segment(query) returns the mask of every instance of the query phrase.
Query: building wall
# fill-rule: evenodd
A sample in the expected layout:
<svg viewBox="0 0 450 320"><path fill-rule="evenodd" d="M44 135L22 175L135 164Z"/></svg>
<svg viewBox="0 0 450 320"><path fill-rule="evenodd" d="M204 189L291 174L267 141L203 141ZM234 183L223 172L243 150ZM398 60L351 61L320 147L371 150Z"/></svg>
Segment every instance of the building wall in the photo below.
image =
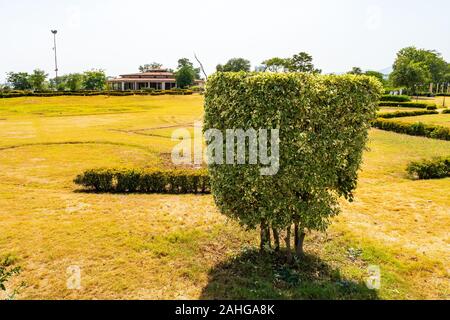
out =
<svg viewBox="0 0 450 320"><path fill-rule="evenodd" d="M156 90L169 90L176 87L176 83L174 82L131 82L129 81L119 82L113 81L115 82L108 82L109 89L121 91L134 90L141 90L145 89L152 88Z"/></svg>

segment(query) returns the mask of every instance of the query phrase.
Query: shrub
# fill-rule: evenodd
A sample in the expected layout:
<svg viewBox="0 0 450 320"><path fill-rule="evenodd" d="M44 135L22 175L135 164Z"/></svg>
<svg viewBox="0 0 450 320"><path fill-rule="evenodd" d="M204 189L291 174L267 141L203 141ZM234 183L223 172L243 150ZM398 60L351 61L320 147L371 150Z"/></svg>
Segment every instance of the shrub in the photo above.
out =
<svg viewBox="0 0 450 320"><path fill-rule="evenodd" d="M19 266L14 267L15 257L9 255L5 255L7 256L0 257L0 291L6 291L6 284L15 276L19 275L21 272L21 267ZM13 300L20 290L25 287L25 282L21 282L16 288L12 289L12 293L8 294L7 297L8 300Z"/></svg>
<svg viewBox="0 0 450 320"><path fill-rule="evenodd" d="M429 107L436 107L436 105L435 104L431 104L418 102L397 102L383 101L379 103L380 108L381 107L399 107L418 108L426 109Z"/></svg>
<svg viewBox="0 0 450 320"><path fill-rule="evenodd" d="M403 117L418 116L423 115L438 114L440 113L434 110L418 110L416 111L397 111L393 112L379 113L378 116L379 118L383 118L385 119Z"/></svg>
<svg viewBox="0 0 450 320"><path fill-rule="evenodd" d="M100 95L119 96L146 95L191 95L194 93L192 90L182 89L174 89L168 90L147 90L149 89L138 91L89 91L85 90L77 91L52 91L42 92L34 91L36 92L28 91L8 91L0 92L0 98L11 98L31 96L40 97L70 96L96 96Z"/></svg>
<svg viewBox="0 0 450 320"><path fill-rule="evenodd" d="M389 120L378 118L371 123L376 128L383 130L417 136L421 136L425 137L438 139L443 140L450 140L450 129L445 127L433 125L427 125L420 122L414 123L407 123L396 121Z"/></svg>
<svg viewBox="0 0 450 320"><path fill-rule="evenodd" d="M190 86L192 87L188 88L194 92L200 93L204 93L205 89L204 91L204 87L200 86Z"/></svg>
<svg viewBox="0 0 450 320"><path fill-rule="evenodd" d="M200 193L210 193L210 188L209 179L206 170L148 170L126 169L93 169L86 171L75 178L74 183L98 192L127 193L133 193L137 192L144 193L163 193L184 194L191 193L195 194Z"/></svg>
<svg viewBox="0 0 450 320"><path fill-rule="evenodd" d="M339 76L326 76L298 73L224 73L218 72L208 79L205 97L205 129L218 129L224 134L227 129L279 129L279 169L277 174L272 176L262 176L260 171L264 165L229 165L209 164L212 191L217 205L222 213L237 220L248 229L261 228L261 249L271 245L270 231L272 227L275 248L279 250L279 232L285 228L288 234L286 244L289 253L291 227L294 223L294 241L298 255L303 252L303 240L307 230L326 230L331 218L339 213L338 199L342 195L351 201L371 120L376 117L377 103L382 92L381 83L372 77L351 75Z"/></svg>
<svg viewBox="0 0 450 320"><path fill-rule="evenodd" d="M171 95L191 95L195 92L194 91L187 89L177 89L173 88L175 89L168 90L167 89L165 93Z"/></svg>
<svg viewBox="0 0 450 320"><path fill-rule="evenodd" d="M407 171L411 178L421 179L432 179L450 177L450 156L446 157L435 158L431 160L425 160L408 163Z"/></svg>
<svg viewBox="0 0 450 320"><path fill-rule="evenodd" d="M441 112L444 114L450 114L450 109L445 109Z"/></svg>
<svg viewBox="0 0 450 320"><path fill-rule="evenodd" d="M403 95L383 95L380 100L381 101L399 102L407 102L411 101L411 98L409 96Z"/></svg>
<svg viewBox="0 0 450 320"><path fill-rule="evenodd" d="M417 92L411 91L411 96L429 97L433 97L436 95L433 93L431 93L427 91L423 91Z"/></svg>

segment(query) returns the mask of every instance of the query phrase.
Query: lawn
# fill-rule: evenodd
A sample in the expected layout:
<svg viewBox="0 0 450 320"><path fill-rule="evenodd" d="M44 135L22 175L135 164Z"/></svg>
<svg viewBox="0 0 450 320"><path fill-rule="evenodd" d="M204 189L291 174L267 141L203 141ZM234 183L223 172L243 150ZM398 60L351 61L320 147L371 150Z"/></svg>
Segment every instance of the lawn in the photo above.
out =
<svg viewBox="0 0 450 320"><path fill-rule="evenodd" d="M380 113L394 112L399 111L419 111L422 109L415 108L397 107L380 107L379 112Z"/></svg>
<svg viewBox="0 0 450 320"><path fill-rule="evenodd" d="M419 102L434 103L439 107L437 108L450 107L450 97L441 97L411 97L412 101L417 102L415 101Z"/></svg>
<svg viewBox="0 0 450 320"><path fill-rule="evenodd" d="M394 120L402 122L411 123L421 122L426 124L443 126L446 127L450 128L450 114L437 114L433 115L424 115L420 116L408 117L397 118Z"/></svg>
<svg viewBox="0 0 450 320"><path fill-rule="evenodd" d="M258 232L247 232L218 212L211 196L177 195L125 195L81 193L71 180L84 169L99 167L153 167L168 166L167 156L175 142L170 139L172 130L192 126L193 122L202 119L202 95L188 96L134 97L73 97L0 99L0 256L7 256L24 270L10 285L25 281L27 285L19 294L18 299L158 299L239 298L291 298L448 299L450 294L449 273L450 179L414 181L407 179L405 168L409 161L449 154L450 142L403 135L376 130L371 130L369 148L366 154L354 203L342 202L343 212L334 222L326 234L315 233L308 236L306 246L308 256L289 268L276 258L259 255L257 251ZM376 291L368 290L364 284L369 264L381 267L381 289ZM73 265L80 266L82 274L82 290L68 290L66 269Z"/></svg>

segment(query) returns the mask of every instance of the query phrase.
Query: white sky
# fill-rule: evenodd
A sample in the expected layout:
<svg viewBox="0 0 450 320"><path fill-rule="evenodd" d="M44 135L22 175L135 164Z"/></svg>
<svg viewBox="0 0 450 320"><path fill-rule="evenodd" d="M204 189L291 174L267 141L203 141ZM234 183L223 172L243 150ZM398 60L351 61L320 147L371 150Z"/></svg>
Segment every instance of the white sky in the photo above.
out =
<svg viewBox="0 0 450 320"><path fill-rule="evenodd" d="M108 75L115 76L124 73L135 72L140 64L156 61L175 69L178 58L185 57L194 60L193 51L200 57L209 73L214 71L216 65L234 57L248 58L254 66L273 56L287 57L303 50L313 55L315 66L326 72L345 72L355 65L364 69L379 70L391 66L399 49L411 45L440 51L446 60L450 61L450 0L390 0L317 0L313 1L295 0L250 1L242 0L172 0L168 1L138 0L0 0L0 82L4 81L6 71L31 71L35 68L44 69L53 76L52 28L58 29L58 49L60 74L84 71L93 68L105 69Z"/></svg>

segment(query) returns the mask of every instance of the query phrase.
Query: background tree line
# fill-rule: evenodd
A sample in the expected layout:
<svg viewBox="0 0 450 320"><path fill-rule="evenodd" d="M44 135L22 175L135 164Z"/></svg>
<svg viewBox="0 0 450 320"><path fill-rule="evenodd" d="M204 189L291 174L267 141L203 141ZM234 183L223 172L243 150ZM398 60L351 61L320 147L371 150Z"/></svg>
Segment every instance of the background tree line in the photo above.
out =
<svg viewBox="0 0 450 320"><path fill-rule="evenodd" d="M393 70L388 77L379 72L373 71L369 71L363 72L360 67L355 67L348 73L353 74L364 74L376 77L386 86L391 87L403 87L408 89L413 93L418 85L427 85L431 83L437 84L450 83L450 64L446 62L440 53L434 50L418 49L412 46L401 49L397 54L396 60L393 65Z"/></svg>
<svg viewBox="0 0 450 320"><path fill-rule="evenodd" d="M401 49L397 54L397 57L393 65L393 70L390 75L386 75L380 72L371 70L365 71L358 67L354 67L347 74L364 75L372 76L376 78L386 87L402 87L414 91L415 87L419 85L427 85L431 83L450 83L450 64L445 61L440 53L435 50L418 49L412 46ZM274 57L263 61L260 66L255 68L255 71L266 72L302 72L318 74L321 73L321 69L316 69L313 63L313 59L311 55L305 52L301 52L289 58ZM242 58L234 58L223 64L218 64L215 71L226 72L250 71L251 65L249 60Z"/></svg>
<svg viewBox="0 0 450 320"><path fill-rule="evenodd" d="M321 69L316 69L313 63L313 59L311 55L305 52L301 52L289 58L284 58L274 57L263 61L261 67L256 69L256 71L279 72L299 72L314 73L318 74L321 73ZM251 68L251 64L249 60L242 58L232 58L224 64L218 64L215 71L222 72L236 72L243 71L248 72Z"/></svg>
<svg viewBox="0 0 450 320"><path fill-rule="evenodd" d="M376 71L363 71L360 67L355 67L347 73L351 74L372 76L376 78L386 87L403 87L414 91L417 85L426 85L432 83L450 83L450 64L446 62L440 53L434 50L418 49L412 46L401 49L397 54L392 73L388 76ZM102 90L106 88L106 82L107 78L103 70L92 70L81 73L74 73L61 76L57 78L48 79L48 75L43 70L37 69L30 74L23 72L11 72L7 74L7 88L18 90L33 90L37 91L48 90L72 91L83 90ZM312 56L304 51L287 58L273 57L264 61L254 71L269 72L302 72L320 74L322 71L314 66ZM196 80L201 79L200 72L188 58L182 58L178 60L177 70L167 69L171 72L174 72L178 88L185 88L193 86ZM241 71L250 72L252 63L247 59L238 57L230 59L226 63L217 65L216 71L225 72L237 72ZM161 69L163 64L155 62L139 66L139 72L145 72Z"/></svg>
<svg viewBox="0 0 450 320"><path fill-rule="evenodd" d="M434 50L417 49L416 47L407 47L399 51L393 66L393 71L390 75L390 80L394 86L403 86L410 89L414 89L414 86L422 84L437 83L450 83L450 64L445 61L440 53Z"/></svg>
<svg viewBox="0 0 450 320"><path fill-rule="evenodd" d="M43 70L37 69L30 74L26 72L9 72L6 79L8 88L15 90L26 90L41 91L50 90L67 91L90 90L101 90L105 89L107 79L104 71L95 69L81 73L74 73L60 76L57 78L48 79L48 75Z"/></svg>

